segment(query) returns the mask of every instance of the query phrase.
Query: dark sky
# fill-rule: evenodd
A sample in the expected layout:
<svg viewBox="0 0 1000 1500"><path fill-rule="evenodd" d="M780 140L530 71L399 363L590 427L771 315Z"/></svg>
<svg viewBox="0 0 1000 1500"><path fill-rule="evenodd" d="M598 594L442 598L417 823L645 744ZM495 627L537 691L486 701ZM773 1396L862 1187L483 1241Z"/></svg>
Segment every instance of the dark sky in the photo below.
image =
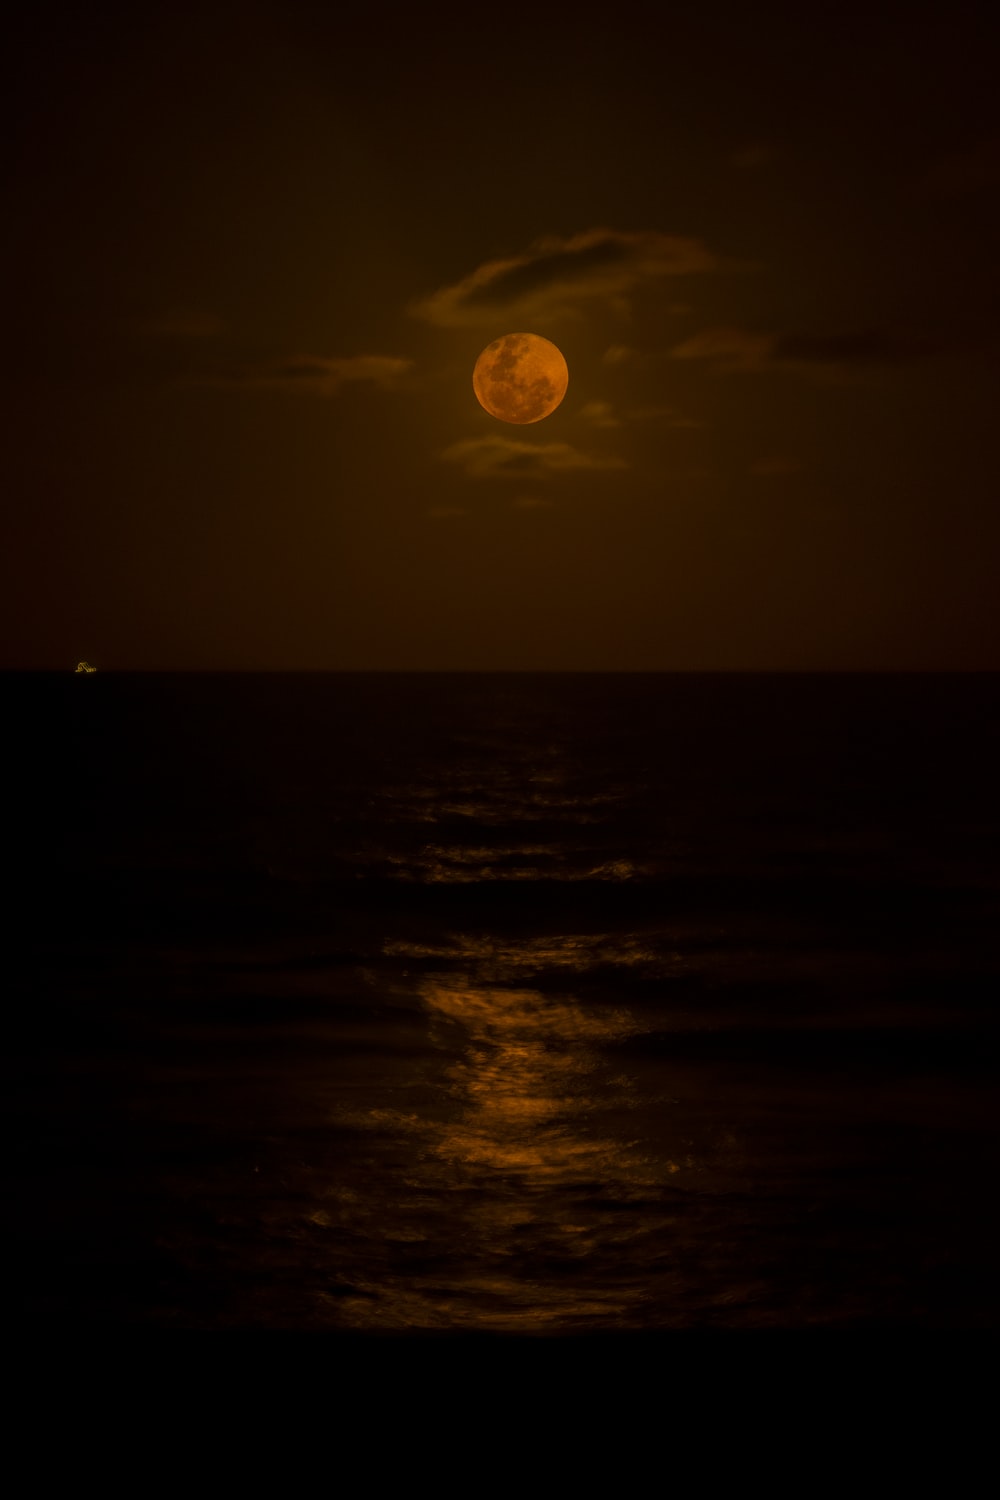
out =
<svg viewBox="0 0 1000 1500"><path fill-rule="evenodd" d="M1000 668L998 457L1000 122L996 6L685 4L407 9L285 0L174 4L25 6L5 45L6 318L0 666L69 669L83 656L102 668L653 669ZM551 418L526 428L499 423L476 404L470 373L483 346L508 331L536 331L560 345L570 366L569 394Z"/></svg>

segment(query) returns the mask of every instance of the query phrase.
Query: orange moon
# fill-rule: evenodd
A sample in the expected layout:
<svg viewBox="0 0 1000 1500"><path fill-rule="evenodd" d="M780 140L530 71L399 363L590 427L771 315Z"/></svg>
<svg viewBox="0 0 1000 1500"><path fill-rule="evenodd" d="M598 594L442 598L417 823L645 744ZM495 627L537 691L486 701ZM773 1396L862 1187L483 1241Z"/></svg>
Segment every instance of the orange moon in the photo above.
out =
<svg viewBox="0 0 1000 1500"><path fill-rule="evenodd" d="M476 363L473 375L473 386L477 399L486 411L500 420L515 424L530 424L548 417L563 400L568 386L568 367L560 349L543 337L529 333L513 333L500 337L483 350Z"/></svg>

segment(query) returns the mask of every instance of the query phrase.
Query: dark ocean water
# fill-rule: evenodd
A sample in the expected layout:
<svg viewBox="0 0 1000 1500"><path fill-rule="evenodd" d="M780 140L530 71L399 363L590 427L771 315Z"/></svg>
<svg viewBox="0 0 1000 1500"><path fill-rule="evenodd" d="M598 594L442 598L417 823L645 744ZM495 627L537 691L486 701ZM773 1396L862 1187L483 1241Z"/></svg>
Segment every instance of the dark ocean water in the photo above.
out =
<svg viewBox="0 0 1000 1500"><path fill-rule="evenodd" d="M15 1317L30 1325L566 1333L695 1328L997 1327L997 1049L1000 960L1000 678L993 676L712 676L74 675L8 677L9 896L4 1209Z"/></svg>

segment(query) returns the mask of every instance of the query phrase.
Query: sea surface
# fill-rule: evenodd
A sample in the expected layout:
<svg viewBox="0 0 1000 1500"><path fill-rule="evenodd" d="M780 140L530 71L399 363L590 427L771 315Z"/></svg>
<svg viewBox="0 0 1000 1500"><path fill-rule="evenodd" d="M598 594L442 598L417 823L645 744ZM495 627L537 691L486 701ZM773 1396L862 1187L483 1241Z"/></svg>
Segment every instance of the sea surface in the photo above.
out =
<svg viewBox="0 0 1000 1500"><path fill-rule="evenodd" d="M7 970L3 1083L9 1319L31 1327L288 1329L354 1333L569 1334L716 1328L995 1328L1000 1324L997 1053L1000 962L1000 677L993 675L67 675L7 675Z"/></svg>

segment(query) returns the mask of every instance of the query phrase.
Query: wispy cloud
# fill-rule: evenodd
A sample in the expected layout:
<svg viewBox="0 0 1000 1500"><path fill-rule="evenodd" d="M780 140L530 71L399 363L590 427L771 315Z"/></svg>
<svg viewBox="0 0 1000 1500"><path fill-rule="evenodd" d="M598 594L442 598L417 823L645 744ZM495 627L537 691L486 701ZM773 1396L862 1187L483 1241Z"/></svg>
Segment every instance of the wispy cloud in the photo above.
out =
<svg viewBox="0 0 1000 1500"><path fill-rule="evenodd" d="M701 331L670 350L673 359L703 362L724 373L782 370L834 374L871 367L910 364L942 352L941 343L906 332L867 330L833 334L787 333L761 333L738 328L728 327Z"/></svg>
<svg viewBox="0 0 1000 1500"><path fill-rule="evenodd" d="M941 341L906 331L870 330L824 335L797 333L779 335L775 341L773 356L777 362L802 365L849 366L908 364L922 360L942 352Z"/></svg>
<svg viewBox="0 0 1000 1500"><path fill-rule="evenodd" d="M616 410L607 400L595 399L585 404L577 413L580 418L595 427L605 429L620 428L627 424L653 422L671 430L690 429L700 429L705 426L704 422L688 417L668 404L652 404Z"/></svg>
<svg viewBox="0 0 1000 1500"><path fill-rule="evenodd" d="M165 380L188 384L333 396L349 385L368 385L383 390L394 389L413 369L414 360L398 356L367 354L350 355L286 354L246 347L216 314L198 308L175 308L134 322L130 328L130 358L133 366Z"/></svg>
<svg viewBox="0 0 1000 1500"><path fill-rule="evenodd" d="M616 416L610 403L603 400L594 400L585 404L580 410L579 414L581 418L594 426L601 428L616 428L622 425L621 418Z"/></svg>
<svg viewBox="0 0 1000 1500"><path fill-rule="evenodd" d="M688 416L669 405L648 405L628 410L626 414L628 421L658 421L671 430L702 430L708 425L703 421Z"/></svg>
<svg viewBox="0 0 1000 1500"><path fill-rule="evenodd" d="M770 334L755 334L738 328L727 327L705 330L685 340L670 351L673 359L707 362L717 369L724 371L758 370L766 366L773 354L774 338Z"/></svg>
<svg viewBox="0 0 1000 1500"><path fill-rule="evenodd" d="M472 478L509 477L524 478L564 472L620 469L626 467L624 460L613 455L583 451L563 442L536 443L496 436L462 440L450 446L440 455L445 461L460 466Z"/></svg>
<svg viewBox="0 0 1000 1500"><path fill-rule="evenodd" d="M493 326L499 312L509 316L551 318L577 311L582 305L595 299L616 302L640 285L668 277L706 273L720 269L722 262L698 239L663 234L656 231L629 232L598 228L568 237L550 236L540 239L522 253L484 263L458 283L442 288L414 304L410 310L415 316L445 327Z"/></svg>
<svg viewBox="0 0 1000 1500"><path fill-rule="evenodd" d="M322 396L337 395L345 385L368 384L383 390L394 389L413 366L413 360L393 356L360 355L343 357L297 356L266 362L235 366L205 378L207 383L257 390L271 390Z"/></svg>

